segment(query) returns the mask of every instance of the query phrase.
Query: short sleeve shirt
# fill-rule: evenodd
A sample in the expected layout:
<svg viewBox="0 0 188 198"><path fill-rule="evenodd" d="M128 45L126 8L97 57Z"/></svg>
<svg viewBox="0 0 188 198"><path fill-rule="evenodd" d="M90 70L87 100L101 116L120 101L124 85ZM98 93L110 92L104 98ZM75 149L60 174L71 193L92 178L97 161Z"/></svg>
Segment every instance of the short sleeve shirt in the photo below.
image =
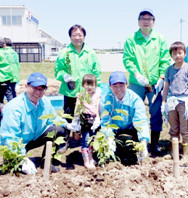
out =
<svg viewBox="0 0 188 198"><path fill-rule="evenodd" d="M183 63L185 64L180 68L178 69L174 68L175 63L169 67L168 68L165 77L165 82L169 82L169 90L168 94L171 96L179 96L188 95L188 65L187 63Z"/></svg>

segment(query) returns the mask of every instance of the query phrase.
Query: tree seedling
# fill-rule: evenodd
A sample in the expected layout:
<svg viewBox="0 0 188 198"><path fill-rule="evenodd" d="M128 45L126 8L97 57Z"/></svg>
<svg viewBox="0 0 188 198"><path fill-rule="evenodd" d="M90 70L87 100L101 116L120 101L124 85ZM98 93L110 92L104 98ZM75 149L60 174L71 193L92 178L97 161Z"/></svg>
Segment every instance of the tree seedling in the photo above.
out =
<svg viewBox="0 0 188 198"><path fill-rule="evenodd" d="M59 161L61 161L62 155L63 154L61 154L57 152L56 152L59 145L65 143L66 143L65 138L66 137L56 137L57 133L57 129L55 132L55 130L53 131L48 133L46 137L50 138L51 140L52 138L52 148L51 159L55 159ZM55 120L56 116L53 114L46 114L48 115L44 115L39 118L42 119L49 119L53 122L56 127L60 126L66 123L61 120ZM73 117L68 114L64 114L63 111L58 111L57 114L60 118L61 117L69 119L73 119Z"/></svg>
<svg viewBox="0 0 188 198"><path fill-rule="evenodd" d="M65 61L66 67L67 65L69 75L72 75L71 62L69 55L69 51L66 51L66 56Z"/></svg>
<svg viewBox="0 0 188 198"><path fill-rule="evenodd" d="M0 156L3 156L3 160L4 160L3 164L0 167L0 171L1 169L2 173L7 173L16 174L14 175L18 176L20 175L21 167L23 160L23 159L27 156L22 154L21 149L24 148L24 144L22 143L22 139L18 142L14 141L10 143L9 147L5 145L1 145L0 148Z"/></svg>

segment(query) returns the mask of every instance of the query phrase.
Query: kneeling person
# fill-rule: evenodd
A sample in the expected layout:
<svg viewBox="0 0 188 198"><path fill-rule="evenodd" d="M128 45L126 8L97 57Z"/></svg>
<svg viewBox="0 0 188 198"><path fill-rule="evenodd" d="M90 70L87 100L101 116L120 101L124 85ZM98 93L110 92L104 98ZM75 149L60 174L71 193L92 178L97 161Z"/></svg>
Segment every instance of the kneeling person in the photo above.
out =
<svg viewBox="0 0 188 198"><path fill-rule="evenodd" d="M109 80L110 91L106 95L104 101L104 108L108 113L105 114L105 116L101 117L101 126L103 131L108 133L107 129L106 124L116 124L119 128L113 131L116 135L116 137L121 134L128 134L132 136L133 141L140 141L144 147L144 151L140 153L138 161L140 161L148 155L147 146L148 141L149 143L149 130L148 119L146 115L146 109L144 104L140 97L135 93L127 88L127 81L126 77L124 73L119 71L111 73ZM121 116L122 120L115 120L111 118L114 116ZM126 115L120 112L116 111L116 109L125 110L128 115Z"/></svg>
<svg viewBox="0 0 188 198"><path fill-rule="evenodd" d="M56 116L55 110L46 96L44 96L44 93L47 88L47 78L43 74L39 73L33 73L28 77L26 87L26 91L15 98L5 105L3 111L3 118L1 124L0 133L1 143L4 145L9 145L13 141L19 141L21 138L25 146L22 150L22 153L25 154L30 150L41 146L46 144L47 141L52 141L52 139L46 137L49 132L53 131L57 131L56 137L61 136L65 137L68 135L65 128L67 123L64 119L65 124L57 128L50 119L42 120L39 118L43 115L52 114L52 113L57 117L54 119L61 119ZM24 162L21 170L27 174L31 174L36 172L36 168L32 161L27 158ZM51 172L58 172L59 170L57 161L53 159L52 163ZM44 146L43 157L45 156L45 148Z"/></svg>

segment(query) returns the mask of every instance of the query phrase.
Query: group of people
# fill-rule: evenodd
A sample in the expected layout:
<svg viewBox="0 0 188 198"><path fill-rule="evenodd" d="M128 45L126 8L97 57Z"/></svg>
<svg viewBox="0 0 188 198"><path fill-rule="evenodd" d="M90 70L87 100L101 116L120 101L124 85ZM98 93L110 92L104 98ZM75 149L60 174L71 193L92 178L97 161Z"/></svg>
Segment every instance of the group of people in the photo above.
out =
<svg viewBox="0 0 188 198"><path fill-rule="evenodd" d="M75 25L70 28L68 32L71 42L66 48L62 49L55 63L55 75L56 79L62 82L59 92L64 95L64 112L73 116L74 120L60 118L56 115L55 110L44 94L47 87L47 79L42 73L33 73L28 77L25 92L6 104L3 110L3 118L1 124L0 132L1 144L9 145L10 141L16 141L21 138L25 146L23 153L45 144L49 139L45 136L56 127L50 119L44 120L38 119L43 115L51 113L55 115L55 119L62 119L64 124L56 129L58 136L63 136L67 141L66 145L59 145L56 151L61 153L65 151L71 131L82 131L82 145L81 152L83 157L84 165L87 169L95 168L95 162L93 159L93 150L88 141L90 136L95 135L99 129L106 134L108 138L110 124L116 124L119 128L113 131L116 137L120 134L125 133L131 136L134 141L138 141L142 143L144 148L139 155L142 159L148 157L148 152L147 145L150 140L150 128L151 130L151 155L160 156L162 152L159 146L159 139L162 128L163 121L162 116L165 112L170 124L170 134L171 138L176 137L180 138L180 134L182 135L183 151L183 159L187 160L188 156L188 132L187 128L188 110L188 103L187 99L188 91L188 64L184 62L186 51L185 45L181 42L176 42L171 45L170 50L164 37L153 30L155 20L155 16L152 10L148 9L144 9L139 13L138 20L139 30L131 35L126 39L124 47L123 62L127 71L129 72L129 82L123 72L118 71L112 72L109 78L109 89L105 91L105 96L102 101L105 112L105 116L100 116L102 112L100 112L101 94L100 86L101 82L101 69L99 61L95 52L84 42L86 34L86 30L80 25ZM27 158L23 163L25 173L32 173L37 171L32 161ZM149 130L149 120L146 115L146 108L144 102L146 96L149 102L150 124ZM52 171L56 172L59 171L57 161L52 160ZM110 146L114 152L116 147L115 142L109 142ZM113 116L119 116L123 119L112 119ZM171 56L175 63L170 66ZM45 147L44 149L43 156L45 155Z"/></svg>

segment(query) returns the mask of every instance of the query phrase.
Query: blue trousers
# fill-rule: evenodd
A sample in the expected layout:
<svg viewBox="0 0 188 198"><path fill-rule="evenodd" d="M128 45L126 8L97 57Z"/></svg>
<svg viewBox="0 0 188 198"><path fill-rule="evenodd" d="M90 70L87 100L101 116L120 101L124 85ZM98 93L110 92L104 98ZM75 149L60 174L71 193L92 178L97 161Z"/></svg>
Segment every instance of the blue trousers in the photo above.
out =
<svg viewBox="0 0 188 198"><path fill-rule="evenodd" d="M136 94L140 96L143 101L144 101L146 97L147 97L149 104L150 121L150 125L151 131L158 131L158 132L162 131L162 125L163 121L162 118L161 109L162 97L161 92L159 92L154 102L152 104L152 99L156 91L154 85L152 87L153 91L151 93L147 93L145 89L145 87L130 83L129 85L129 89L133 90Z"/></svg>

